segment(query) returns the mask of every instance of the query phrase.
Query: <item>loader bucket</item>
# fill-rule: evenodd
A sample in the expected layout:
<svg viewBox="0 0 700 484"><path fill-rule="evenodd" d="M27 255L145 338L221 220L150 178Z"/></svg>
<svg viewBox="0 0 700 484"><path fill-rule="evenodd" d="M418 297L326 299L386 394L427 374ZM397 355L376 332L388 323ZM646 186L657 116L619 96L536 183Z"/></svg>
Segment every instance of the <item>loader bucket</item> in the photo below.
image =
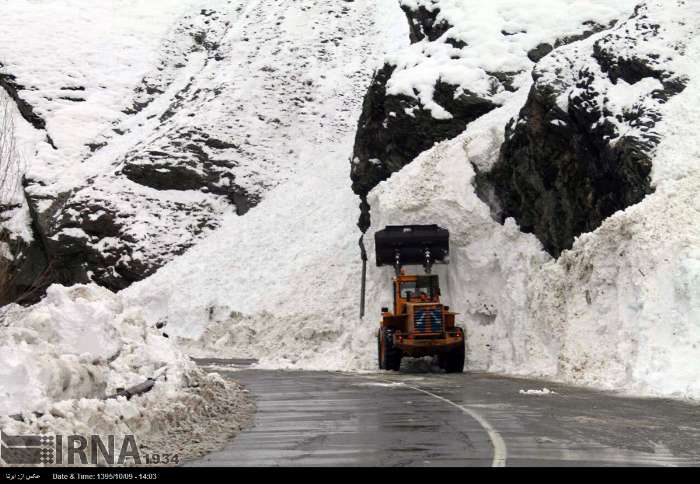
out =
<svg viewBox="0 0 700 484"><path fill-rule="evenodd" d="M375 232L376 266L396 265L396 255L399 255L399 265L423 265L426 260L425 250L429 250L432 262L439 263L446 263L449 252L449 231L436 225L407 225L403 226L387 226L385 229Z"/></svg>

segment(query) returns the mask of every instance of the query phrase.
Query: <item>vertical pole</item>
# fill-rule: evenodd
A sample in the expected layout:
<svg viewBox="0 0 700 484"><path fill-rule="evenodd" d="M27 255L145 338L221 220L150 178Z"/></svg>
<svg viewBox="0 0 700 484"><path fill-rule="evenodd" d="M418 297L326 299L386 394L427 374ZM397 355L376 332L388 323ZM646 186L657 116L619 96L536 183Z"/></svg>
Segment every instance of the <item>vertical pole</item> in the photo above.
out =
<svg viewBox="0 0 700 484"><path fill-rule="evenodd" d="M364 233L359 240L359 244L361 253L362 263L362 271L361 288L360 311L360 318L363 318L365 313L365 302L366 280L367 255L364 243Z"/></svg>

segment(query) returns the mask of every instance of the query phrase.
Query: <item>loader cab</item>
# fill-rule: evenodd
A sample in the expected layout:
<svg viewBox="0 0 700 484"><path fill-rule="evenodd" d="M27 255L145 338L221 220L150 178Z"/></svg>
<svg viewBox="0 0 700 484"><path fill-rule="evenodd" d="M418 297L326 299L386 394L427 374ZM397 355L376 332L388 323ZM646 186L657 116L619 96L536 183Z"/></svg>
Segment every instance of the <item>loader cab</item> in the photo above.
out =
<svg viewBox="0 0 700 484"><path fill-rule="evenodd" d="M437 275L404 275L403 274L394 278L394 314L399 315L406 314L407 308L407 304L412 303L430 302L435 303L440 303L440 295L439 280Z"/></svg>

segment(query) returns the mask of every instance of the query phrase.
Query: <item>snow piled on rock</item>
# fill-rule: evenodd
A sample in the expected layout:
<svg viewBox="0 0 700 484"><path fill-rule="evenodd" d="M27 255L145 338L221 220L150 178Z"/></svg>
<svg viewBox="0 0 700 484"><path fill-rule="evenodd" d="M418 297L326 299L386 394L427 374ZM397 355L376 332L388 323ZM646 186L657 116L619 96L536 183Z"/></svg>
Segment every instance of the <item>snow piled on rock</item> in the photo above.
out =
<svg viewBox="0 0 700 484"><path fill-rule="evenodd" d="M415 97L438 119L450 119L452 115L433 100L434 88L438 81L457 86L456 98L465 90L501 105L510 96L512 90L529 85L530 73L534 63L528 56L529 52L542 44L554 45L564 39L581 35L595 26L602 27L630 12L638 0L626 0L614 2L607 0L494 0L487 2L455 0L400 0L401 6L415 11L422 7L430 12L437 12L435 24L443 22L450 27L434 42L426 38L405 48L386 60L397 67L387 85L387 94ZM507 90L496 78L503 74L513 77L513 86ZM466 48L459 48L455 42L465 42Z"/></svg>
<svg viewBox="0 0 700 484"><path fill-rule="evenodd" d="M637 5L632 18L619 24L605 34L597 35L557 50L537 64L533 72L536 86L554 91L557 95L556 103L562 111L566 112L570 103L577 99L585 99L585 104L602 106L599 124L611 122L617 130L608 140L612 145L620 138L629 137L637 139L642 144L653 145L658 138L656 132L650 129L659 116L659 107L677 91L681 90L687 75L687 70L683 65L685 59L678 51L697 28L693 23L685 23L677 17L679 13L678 6L663 5L653 2ZM619 72L603 72L603 69L624 71L624 67L616 65L626 59L630 62L639 60L638 72L632 72L628 80ZM590 55L596 57L597 62L591 62ZM589 84L586 78L594 79Z"/></svg>

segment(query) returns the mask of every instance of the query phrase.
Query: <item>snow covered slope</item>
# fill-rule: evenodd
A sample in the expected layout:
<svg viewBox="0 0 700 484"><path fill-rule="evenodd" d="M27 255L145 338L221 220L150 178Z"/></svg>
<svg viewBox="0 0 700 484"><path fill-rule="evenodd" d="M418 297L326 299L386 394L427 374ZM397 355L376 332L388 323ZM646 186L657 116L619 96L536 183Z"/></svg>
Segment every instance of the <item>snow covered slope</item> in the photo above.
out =
<svg viewBox="0 0 700 484"><path fill-rule="evenodd" d="M51 278L66 282L96 280L113 288L121 287L131 279L141 277L162 258L187 246L198 232L187 225L200 224L202 229L207 221L225 209L225 203L204 194L185 192L161 193L131 182L123 176L116 175L128 152L160 128L146 122L146 114L139 120L127 111L144 77L157 68L163 39L180 39L201 65L202 53L193 49L193 41L186 41L198 30L195 24L189 30L177 29L177 21L186 22L198 2L132 2L110 3L73 0L65 2L33 2L21 0L3 2L3 15L0 20L4 34L0 42L0 75L3 85L16 100L22 114L41 136L32 146L26 143L23 152L27 170L26 200L35 222L35 245L20 253L34 259L29 266L51 266ZM199 69L194 61L190 64L172 63L160 69L172 76L172 91L163 98L173 97ZM164 56L182 55L176 49L164 50ZM43 270L32 268L34 278ZM138 134L129 133L134 126L138 128Z"/></svg>
<svg viewBox="0 0 700 484"><path fill-rule="evenodd" d="M51 279L66 283L95 281L111 289L121 289L146 276L191 245L231 213L245 214L266 192L291 178L312 154L299 152L298 139L321 146L338 142L338 133L353 130L357 119L352 110L357 98L348 86L361 91L371 66L363 65L368 56L383 53L371 23L374 17L365 2L226 1L100 2L73 0L66 2L7 2L8 14L0 18L0 26L6 34L0 44L0 61L19 98L34 108L35 126L47 136L28 157L27 198L36 222L40 248ZM27 40L17 48L12 40L21 36ZM50 39L42 34L59 23Z"/></svg>
<svg viewBox="0 0 700 484"><path fill-rule="evenodd" d="M322 55L326 48L322 38L309 37L308 44L302 39L280 37L279 43L293 42L297 49L310 49L308 55L318 59L319 69L312 81L333 96L309 102L309 115L325 126L307 130L292 139L294 159L298 161L294 175L267 194L260 204L243 217L229 215L218 230L150 278L129 288L123 293L128 305L145 307L149 318L166 320L173 335L198 338L206 331L206 350L219 354L252 355L273 366L299 365L309 368L356 368L369 366L373 346L366 341L369 326L358 320L358 309L360 265L357 242L361 234L355 224L359 215L358 202L348 183L347 165L363 96L373 68L378 67L386 51L399 48L407 37L405 21L397 3L355 1L348 5L348 15L339 19L335 29L344 33L332 50L333 57ZM249 94L252 102L266 94L262 90ZM281 133L269 140L271 145L284 139ZM302 56L288 61L306 63L306 57ZM272 94L289 88L281 83ZM287 154L288 148L281 145L280 156ZM250 20L257 26L261 19Z"/></svg>
<svg viewBox="0 0 700 484"><path fill-rule="evenodd" d="M530 87L532 69L536 62L556 48L578 41L607 28L619 19L629 15L637 1L577 0L526 1L500 0L481 2L450 0L407 0L400 2L411 26L411 44L386 59L385 65L376 74L366 96L355 142L351 172L354 190L363 198L377 184L399 170L437 142L456 137L465 130L468 124L508 101L520 89ZM366 228L370 207L364 206L361 225Z"/></svg>

